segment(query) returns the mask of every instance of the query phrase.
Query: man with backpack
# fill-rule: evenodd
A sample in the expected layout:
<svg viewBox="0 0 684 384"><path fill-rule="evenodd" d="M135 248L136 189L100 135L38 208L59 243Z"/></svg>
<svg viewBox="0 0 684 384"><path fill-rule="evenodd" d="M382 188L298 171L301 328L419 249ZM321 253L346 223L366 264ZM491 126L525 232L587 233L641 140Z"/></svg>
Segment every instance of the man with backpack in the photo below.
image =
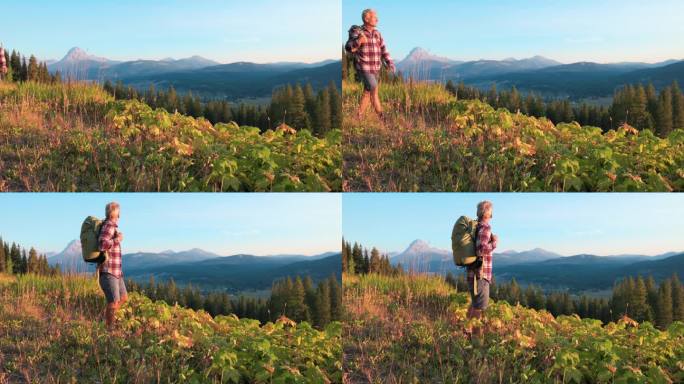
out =
<svg viewBox="0 0 684 384"><path fill-rule="evenodd" d="M8 71L4 48L0 44L0 80L4 80L8 72Z"/></svg>
<svg viewBox="0 0 684 384"><path fill-rule="evenodd" d="M127 299L127 292L122 272L121 243L123 239L123 235L118 229L118 223L120 215L120 205L114 201L106 205L106 220L102 223L98 239L99 250L106 253L106 258L103 262L99 263L97 269L99 277L99 284L105 295L107 300L107 304L105 318L105 322L108 330L111 331L114 323L114 315L116 311Z"/></svg>
<svg viewBox="0 0 684 384"><path fill-rule="evenodd" d="M477 214L478 218L475 244L478 261L467 268L467 280L472 301L467 314L468 318L481 318L483 310L487 307L489 299L489 287L492 280L492 254L497 245L498 237L491 232L491 227L489 223L492 217L493 204L489 201L482 201L477 206Z"/></svg>
<svg viewBox="0 0 684 384"><path fill-rule="evenodd" d="M371 9L367 9L362 12L363 27L353 26L349 31L349 38L345 46L346 51L354 54L355 63L355 67L364 84L364 92L359 106L358 117L361 118L371 102L375 110L379 117L384 121L383 111L378 92L379 78L380 71L383 64L392 72L396 70L392 59L386 48L384 40L379 32L376 28L378 21L377 13Z"/></svg>

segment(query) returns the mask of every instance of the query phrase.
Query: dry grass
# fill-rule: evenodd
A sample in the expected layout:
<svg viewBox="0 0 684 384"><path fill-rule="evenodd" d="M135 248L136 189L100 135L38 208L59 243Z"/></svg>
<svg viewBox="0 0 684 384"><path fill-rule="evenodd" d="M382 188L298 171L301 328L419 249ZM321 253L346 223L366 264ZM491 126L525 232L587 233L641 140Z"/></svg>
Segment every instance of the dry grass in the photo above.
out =
<svg viewBox="0 0 684 384"><path fill-rule="evenodd" d="M345 320L343 334L345 383L474 383L657 382L677 382L684 379L684 323L678 322L663 333L649 323L639 324L628 318L602 326L600 321L572 316L554 317L547 312L510 305L504 301L491 302L482 319L467 319L466 313L470 300L467 293L459 293L445 283L441 277L420 274L396 277L369 275L343 275L344 288ZM470 336L468 330L477 327L484 331L482 336Z"/></svg>
<svg viewBox="0 0 684 384"><path fill-rule="evenodd" d="M543 191L550 192L575 191L684 191L684 130L676 130L666 138L659 138L650 131L638 131L626 125L605 133L595 127L583 127L576 123L554 125L548 119L531 117L501 109L497 110L477 100L456 100L440 84L417 83L380 85L380 94L385 110L385 123L379 122L372 112L359 119L356 112L361 94L360 85L344 81L343 86L343 129L344 191L400 192L405 191Z"/></svg>

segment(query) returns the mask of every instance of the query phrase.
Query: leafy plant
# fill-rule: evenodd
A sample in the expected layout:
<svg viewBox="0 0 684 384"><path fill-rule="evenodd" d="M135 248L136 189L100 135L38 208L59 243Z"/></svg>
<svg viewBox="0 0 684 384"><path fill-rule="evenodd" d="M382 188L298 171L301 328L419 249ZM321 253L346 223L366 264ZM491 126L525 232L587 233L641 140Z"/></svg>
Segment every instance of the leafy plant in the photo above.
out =
<svg viewBox="0 0 684 384"><path fill-rule="evenodd" d="M340 191L342 186L340 149L341 132L334 129L323 138L316 138L309 130L294 131L285 127L264 132L254 127L241 127L234 123L213 125L203 118L197 119L159 109L153 109L140 101L116 101L96 85L76 84L41 84L29 82L0 88L0 167L4 170L0 177L0 190L11 191Z"/></svg>
<svg viewBox="0 0 684 384"><path fill-rule="evenodd" d="M599 320L581 319L576 316L560 316L555 318L547 312L509 305L506 301L491 302L482 319L468 319L466 315L470 300L468 293L456 292L439 276L416 275L390 276L344 274L343 278L346 313L343 334L345 360L344 371L350 382L394 383L405 382L529 382L536 383L681 382L684 378L684 324L676 321L665 331L658 330L649 322L639 324L626 317L603 326ZM467 332L476 328L484 329L483 337L468 336Z"/></svg>
<svg viewBox="0 0 684 384"><path fill-rule="evenodd" d="M639 131L627 125L604 133L598 128L566 123L555 125L545 118L535 118L501 109L497 110L478 100L456 100L442 85L421 83L389 84L381 86L380 95L386 108L387 121L383 124L371 117L355 119L361 88L357 83L344 82L343 86L344 134L345 190L352 191L658 191L680 191L684 189L684 130L675 130L665 138L659 138L648 130Z"/></svg>
<svg viewBox="0 0 684 384"><path fill-rule="evenodd" d="M107 333L101 320L104 298L93 278L70 276L58 277L40 277L30 274L15 277L0 275L0 346L0 381L142 383L154 382L229 383L326 383L342 381L341 324L335 321L319 332L306 322L298 324L284 317L261 326L257 320L227 316L212 317L204 311L195 311L152 301L136 293L131 294L128 301L117 313L117 330L112 334Z"/></svg>

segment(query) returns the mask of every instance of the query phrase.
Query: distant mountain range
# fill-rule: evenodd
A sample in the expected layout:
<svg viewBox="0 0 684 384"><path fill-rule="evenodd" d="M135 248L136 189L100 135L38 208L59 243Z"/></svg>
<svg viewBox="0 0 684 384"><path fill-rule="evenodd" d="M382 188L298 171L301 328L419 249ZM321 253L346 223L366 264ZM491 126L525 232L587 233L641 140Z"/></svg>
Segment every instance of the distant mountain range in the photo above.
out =
<svg viewBox="0 0 684 384"><path fill-rule="evenodd" d="M160 280L172 279L179 284L192 284L206 290L219 289L234 293L246 290L260 290L269 289L274 280L297 275L304 276L309 275L315 282L326 278L334 274L341 279L341 252L328 252L315 256L295 255L257 256L244 254L228 256L222 256L196 248L179 252L169 250L157 253L141 252L122 255L123 272L126 277L145 282L151 277ZM48 257L48 264L53 265L59 264L64 272L80 273L95 272L95 266L82 261L80 240L73 240L60 252Z"/></svg>
<svg viewBox="0 0 684 384"><path fill-rule="evenodd" d="M652 82L657 89L671 84L673 80L684 83L684 61L676 60L669 60L657 63L628 62L605 64L582 62L565 64L540 56L523 59L457 61L434 55L421 48L414 48L407 57L397 64L397 68L407 75L422 80L463 82L486 90L494 83L500 89L507 89L513 86L524 92L533 91L545 96L560 97L568 97L574 99L611 96L616 88L628 83L643 83Z"/></svg>
<svg viewBox="0 0 684 384"><path fill-rule="evenodd" d="M64 78L103 82L107 80L114 82L119 81L145 91L151 84L160 89L166 89L171 86L181 93L189 91L207 98L223 98L231 100L266 97L270 96L274 88L288 84L311 83L315 90L324 87L333 81L340 85L341 61L329 60L316 63L280 62L265 64L242 62L223 64L198 56L181 59L118 61L92 55L75 46L61 60L49 63L48 68L50 72L60 71Z"/></svg>
<svg viewBox="0 0 684 384"><path fill-rule="evenodd" d="M632 255L597 256L585 254L570 256L565 256L539 248L521 252L509 251L493 254L494 277L502 282L514 278L522 284L535 284L549 290L568 289L574 292L611 288L615 280L626 276L651 275L658 281L676 273L684 279L684 252L670 252L656 256ZM393 265L401 264L405 269L420 272L441 274L454 273L463 273L463 269L454 265L451 251L433 247L421 240L415 240L402 252L394 255L389 259Z"/></svg>

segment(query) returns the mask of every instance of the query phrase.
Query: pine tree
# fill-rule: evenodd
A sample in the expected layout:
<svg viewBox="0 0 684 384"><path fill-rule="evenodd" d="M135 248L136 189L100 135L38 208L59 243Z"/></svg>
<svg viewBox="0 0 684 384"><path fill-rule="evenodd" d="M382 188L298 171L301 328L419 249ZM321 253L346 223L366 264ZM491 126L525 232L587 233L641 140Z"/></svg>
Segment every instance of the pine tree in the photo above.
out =
<svg viewBox="0 0 684 384"><path fill-rule="evenodd" d="M658 97L655 88L652 83L649 83L646 88L647 110L652 117L654 120L657 115L658 109ZM652 122L655 124L655 121Z"/></svg>
<svg viewBox="0 0 684 384"><path fill-rule="evenodd" d="M316 105L316 125L314 129L317 134L321 136L330 131L331 127L331 119L330 98L328 89L327 88L320 91Z"/></svg>
<svg viewBox="0 0 684 384"><path fill-rule="evenodd" d="M521 302L521 291L519 286L515 278L513 278L510 283L510 292L508 296L509 300L510 300L510 304L515 305Z"/></svg>
<svg viewBox="0 0 684 384"><path fill-rule="evenodd" d="M656 117L657 127L657 133L662 137L666 137L672 130L672 123L673 119L672 110L672 96L671 89L668 87L662 91L661 91L658 104L658 108Z"/></svg>
<svg viewBox="0 0 684 384"><path fill-rule="evenodd" d="M24 274L28 273L28 258L27 253L25 249L22 249L21 260L20 266L19 273Z"/></svg>
<svg viewBox="0 0 684 384"><path fill-rule="evenodd" d="M305 103L305 110L311 122L317 122L316 113L317 103L317 99L314 93L313 88L310 83L307 83L303 90Z"/></svg>
<svg viewBox="0 0 684 384"><path fill-rule="evenodd" d="M313 323L317 315L316 312L316 289L310 276L307 275L304 280L303 284L305 292L305 303L308 309L309 317L306 321Z"/></svg>
<svg viewBox="0 0 684 384"><path fill-rule="evenodd" d="M305 111L305 101L303 89L298 83L294 89L294 90L289 103L289 110L287 110L287 121L291 122L290 125L297 129L310 129L311 127L310 121Z"/></svg>
<svg viewBox="0 0 684 384"><path fill-rule="evenodd" d="M330 306L331 320L336 321L341 320L342 316L342 289L336 277L333 275L328 279L330 294Z"/></svg>
<svg viewBox="0 0 684 384"><path fill-rule="evenodd" d="M652 320L651 315L651 310L648 305L647 300L647 294L648 296L646 285L642 277L640 275L637 279L631 301L633 317L638 322L648 321Z"/></svg>
<svg viewBox="0 0 684 384"><path fill-rule="evenodd" d="M673 318L672 305L672 292L671 283L669 279L662 281L660 286L657 306L658 310L656 321L657 326L661 329L666 329L671 323Z"/></svg>
<svg viewBox="0 0 684 384"><path fill-rule="evenodd" d="M654 322L657 314L658 286L657 288L654 278L650 274L645 283L647 292L647 300L648 304L651 309L651 319L648 321Z"/></svg>
<svg viewBox="0 0 684 384"><path fill-rule="evenodd" d="M672 100L672 111L673 125L673 129L684 128L684 96L682 93L676 80L675 80L671 86Z"/></svg>
<svg viewBox="0 0 684 384"><path fill-rule="evenodd" d="M342 260L342 272L344 273L348 272L349 260L349 256L350 256L347 250L346 243L343 236L342 241L342 256L341 254Z"/></svg>
<svg viewBox="0 0 684 384"><path fill-rule="evenodd" d="M354 243L352 251L352 259L353 263L351 263L350 268L353 267L353 271L358 274L362 274L365 273L364 268L363 256L361 247L358 243Z"/></svg>
<svg viewBox="0 0 684 384"><path fill-rule="evenodd" d="M510 112L515 113L519 112L521 108L521 99L520 95L515 86L513 86L511 92L509 100L509 108Z"/></svg>
<svg viewBox="0 0 684 384"><path fill-rule="evenodd" d="M28 80L28 67L27 62L25 57L22 58L22 59L20 75L20 79L24 82Z"/></svg>
<svg viewBox="0 0 684 384"><path fill-rule="evenodd" d="M327 282L321 282L318 284L318 288L316 300L316 315L315 325L321 328L330 323L331 315L330 290Z"/></svg>
<svg viewBox="0 0 684 384"><path fill-rule="evenodd" d="M0 237L0 273L2 273L7 272L7 268L6 261L7 255L5 252L5 248L4 243L2 239L2 237Z"/></svg>
<svg viewBox="0 0 684 384"><path fill-rule="evenodd" d="M293 288L290 299L288 302L292 309L292 319L298 322L304 321L309 318L309 314L307 308L305 304L305 292L303 282L301 277L297 276L295 280Z"/></svg>
<svg viewBox="0 0 684 384"><path fill-rule="evenodd" d="M13 71L14 75L14 80L17 81L21 80L21 59L19 53L12 49L12 53L10 59L10 66Z"/></svg>
<svg viewBox="0 0 684 384"><path fill-rule="evenodd" d="M343 116L342 111L342 100L338 88L332 79L328 88L328 92L330 96L330 104L331 126L332 129L341 129L342 125Z"/></svg>
<svg viewBox="0 0 684 384"><path fill-rule="evenodd" d="M499 107L498 100L499 99L497 91L496 84L493 84L490 89L487 95L487 103L494 107L495 109Z"/></svg>
<svg viewBox="0 0 684 384"><path fill-rule="evenodd" d="M26 272L29 273L37 273L39 272L38 267L39 267L38 263L39 263L37 251L33 248L31 248L29 252L29 255L27 261L27 265Z"/></svg>
<svg viewBox="0 0 684 384"><path fill-rule="evenodd" d="M632 124L637 128L641 130L642 129L650 128L649 124L650 116L647 115L647 98L645 90L643 86L640 84L634 89L634 93L630 107Z"/></svg>
<svg viewBox="0 0 684 384"><path fill-rule="evenodd" d="M676 273L671 277L672 285L672 294L673 316L673 321L684 321L684 287L678 277Z"/></svg>

